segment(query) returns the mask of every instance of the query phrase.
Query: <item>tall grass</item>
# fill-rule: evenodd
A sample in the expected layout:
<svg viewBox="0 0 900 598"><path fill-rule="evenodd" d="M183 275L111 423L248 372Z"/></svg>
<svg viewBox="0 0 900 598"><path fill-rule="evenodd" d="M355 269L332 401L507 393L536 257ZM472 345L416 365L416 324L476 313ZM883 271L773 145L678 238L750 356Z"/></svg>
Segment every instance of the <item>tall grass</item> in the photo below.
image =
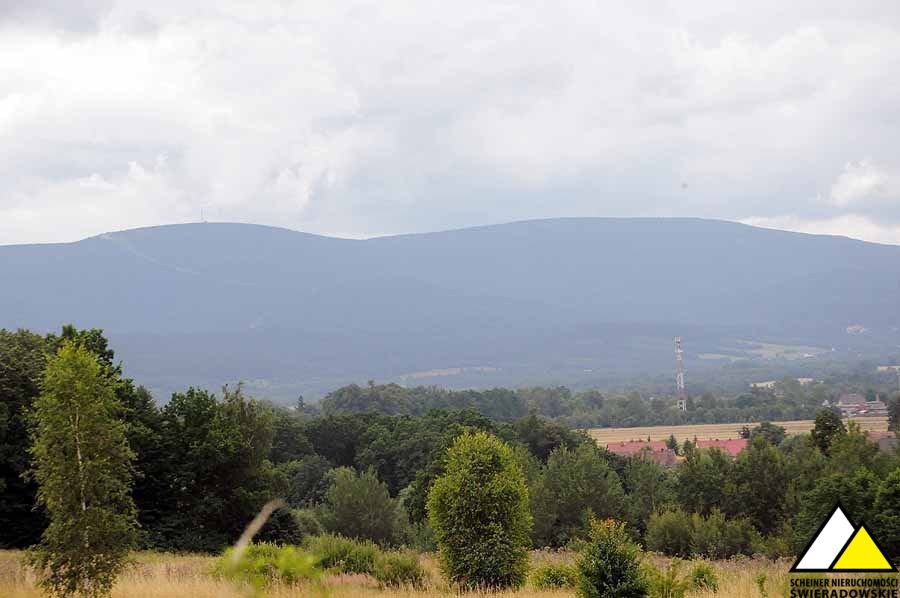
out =
<svg viewBox="0 0 900 598"><path fill-rule="evenodd" d="M122 574L113 591L113 598L246 598L246 594L238 586L213 575L216 557L154 553L138 553L132 566ZM711 562L719 581L719 592L687 591L688 598L760 598L755 579L764 574L767 594L772 597L784 595L791 562L745 559ZM423 587L382 588L375 579L367 575L329 574L322 581L330 598L435 598L456 595L440 578L435 560L428 554L420 557L421 566L430 573ZM34 576L19 562L23 553L15 551L0 551L0 595L4 598L37 598L41 596L34 584ZM572 595L572 590L540 590L530 586L519 590L486 594L484 598L559 598ZM311 595L306 587L281 584L266 589L266 596L273 598L299 598ZM532 558L533 563L573 563L576 556L570 553L534 552ZM658 556L647 556L647 563L664 570L669 560ZM684 563L685 573L691 569L689 563ZM466 596L480 598L482 594L474 593Z"/></svg>

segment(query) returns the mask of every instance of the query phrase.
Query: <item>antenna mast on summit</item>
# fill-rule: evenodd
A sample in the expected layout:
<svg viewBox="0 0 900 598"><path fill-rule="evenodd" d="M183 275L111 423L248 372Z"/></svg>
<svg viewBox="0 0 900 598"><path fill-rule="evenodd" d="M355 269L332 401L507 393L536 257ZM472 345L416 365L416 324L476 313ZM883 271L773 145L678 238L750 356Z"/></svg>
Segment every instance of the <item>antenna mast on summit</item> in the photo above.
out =
<svg viewBox="0 0 900 598"><path fill-rule="evenodd" d="M677 407L679 411L687 411L687 398L684 381L684 360L680 337L675 337L675 353L677 366L676 381Z"/></svg>

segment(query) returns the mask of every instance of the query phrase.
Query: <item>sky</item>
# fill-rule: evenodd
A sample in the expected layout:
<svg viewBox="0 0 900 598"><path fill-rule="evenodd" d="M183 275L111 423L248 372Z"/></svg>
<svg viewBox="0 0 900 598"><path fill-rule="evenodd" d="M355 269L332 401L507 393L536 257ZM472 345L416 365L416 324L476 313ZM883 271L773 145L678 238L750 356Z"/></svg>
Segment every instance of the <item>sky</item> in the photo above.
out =
<svg viewBox="0 0 900 598"><path fill-rule="evenodd" d="M778 228L900 244L900 2L887 1L767 0L729 4L720 1L546 2L331 1L0 0L0 244L72 241L111 230L200 220L252 222L350 238L416 232L557 216L689 216L724 219Z"/></svg>

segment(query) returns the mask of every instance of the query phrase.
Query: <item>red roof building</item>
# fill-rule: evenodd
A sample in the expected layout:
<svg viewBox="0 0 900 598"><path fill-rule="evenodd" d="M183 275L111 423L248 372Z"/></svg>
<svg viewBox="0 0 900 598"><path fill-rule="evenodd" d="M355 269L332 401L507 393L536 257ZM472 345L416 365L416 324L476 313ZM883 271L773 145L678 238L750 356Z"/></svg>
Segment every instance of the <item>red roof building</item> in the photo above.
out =
<svg viewBox="0 0 900 598"><path fill-rule="evenodd" d="M644 454L652 460L665 467L672 467L676 465L678 460L677 456L674 451L667 446L666 441L630 441L626 442L607 443L607 450L620 456L627 457L632 457L640 454Z"/></svg>
<svg viewBox="0 0 900 598"><path fill-rule="evenodd" d="M742 452L746 447L748 443L748 439L744 438L735 438L731 439L713 439L697 440L696 445L700 449L714 448L718 448L730 455L733 458Z"/></svg>

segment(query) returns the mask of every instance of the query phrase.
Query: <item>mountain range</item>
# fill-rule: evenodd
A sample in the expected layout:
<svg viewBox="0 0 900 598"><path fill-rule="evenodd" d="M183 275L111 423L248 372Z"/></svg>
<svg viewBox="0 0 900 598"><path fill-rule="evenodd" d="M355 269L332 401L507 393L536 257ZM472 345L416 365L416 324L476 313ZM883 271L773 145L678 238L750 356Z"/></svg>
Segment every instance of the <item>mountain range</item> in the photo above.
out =
<svg viewBox="0 0 900 598"><path fill-rule="evenodd" d="M0 327L51 331L65 323L105 329L128 373L161 395L189 385L211 386L243 379L259 394L286 401L303 392L315 396L344 383L372 379L454 386L539 383L597 384L627 376L663 376L667 381L674 366L672 336L683 337L689 365L698 368L747 360L793 361L896 354L900 339L900 246L766 229L714 220L572 218L530 221L439 232L351 240L248 224L204 223L163 226L108 233L71 243L0 246Z"/></svg>

